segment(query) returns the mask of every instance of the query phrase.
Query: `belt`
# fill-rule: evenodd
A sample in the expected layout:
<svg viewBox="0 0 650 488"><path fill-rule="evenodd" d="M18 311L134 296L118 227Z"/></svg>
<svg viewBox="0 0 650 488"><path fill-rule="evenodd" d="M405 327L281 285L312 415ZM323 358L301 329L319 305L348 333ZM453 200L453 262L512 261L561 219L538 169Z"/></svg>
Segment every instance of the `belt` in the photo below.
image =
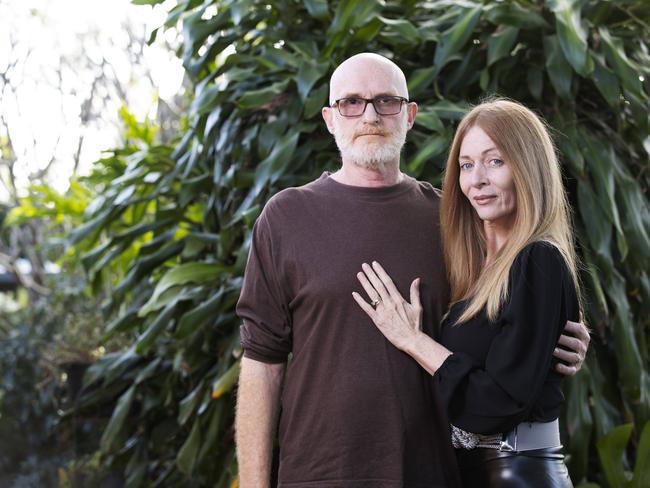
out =
<svg viewBox="0 0 650 488"><path fill-rule="evenodd" d="M522 422L510 431L503 434L499 447L500 451L524 451L538 449L561 447L559 428L559 422L557 418L552 422Z"/></svg>

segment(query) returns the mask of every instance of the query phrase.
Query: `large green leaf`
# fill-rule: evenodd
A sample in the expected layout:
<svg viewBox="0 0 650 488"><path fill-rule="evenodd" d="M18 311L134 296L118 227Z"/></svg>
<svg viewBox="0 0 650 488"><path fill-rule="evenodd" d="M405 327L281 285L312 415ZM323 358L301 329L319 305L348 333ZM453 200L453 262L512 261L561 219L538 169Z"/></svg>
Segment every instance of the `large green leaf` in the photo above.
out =
<svg viewBox="0 0 650 488"><path fill-rule="evenodd" d="M500 59L510 54L516 42L519 31L519 28L511 26L507 26L491 35L488 41L488 48L487 65L490 66Z"/></svg>
<svg viewBox="0 0 650 488"><path fill-rule="evenodd" d="M555 14L557 31L560 45L566 58L576 72L583 76L589 75L593 69L593 62L589 54L587 43L587 34L581 23L580 8L580 2L576 0L549 0L549 7Z"/></svg>
<svg viewBox="0 0 650 488"><path fill-rule="evenodd" d="M632 487L635 488L640 488L650 486L650 463L648 463L648 459L650 459L650 422L647 422L642 429L640 440L637 449L636 461L634 467Z"/></svg>
<svg viewBox="0 0 650 488"><path fill-rule="evenodd" d="M269 103L280 95L286 90L289 80L283 80L270 85L271 86L249 91L240 97L237 102L240 107L246 109L257 108Z"/></svg>
<svg viewBox="0 0 650 488"><path fill-rule="evenodd" d="M602 45L609 65L618 76L624 86L634 94L642 94L641 83L639 76L639 67L629 59L626 53L621 41L612 37L608 29L601 27L598 32L602 41Z"/></svg>
<svg viewBox="0 0 650 488"><path fill-rule="evenodd" d="M216 399L219 398L232 389L237 382L239 376L240 368L240 361L234 363L228 371L215 380L215 381L212 385L212 397Z"/></svg>
<svg viewBox="0 0 650 488"><path fill-rule="evenodd" d="M189 476L194 469L198 453L201 446L201 418L196 418L189 436L181 447L176 458L176 462L180 471Z"/></svg>
<svg viewBox="0 0 650 488"><path fill-rule="evenodd" d="M183 285L189 283L201 283L209 281L215 281L220 275L228 270L228 268L218 263L198 262L187 263L176 266L166 272L158 282L150 299L142 308L145 312L140 315L145 315L151 307L161 296L165 291L174 286Z"/></svg>
<svg viewBox="0 0 650 488"><path fill-rule="evenodd" d="M625 424L614 429L605 436L598 440L597 444L599 456L604 473L609 485L614 487L621 487L628 486L629 480L623 466L623 457L625 449L633 427L633 424Z"/></svg>
<svg viewBox="0 0 650 488"><path fill-rule="evenodd" d="M121 395L116 405L110 420L103 433L100 442L101 448L103 452L109 452L114 447L120 433L121 432L130 410L134 399L136 390L135 386L131 386L128 390Z"/></svg>
<svg viewBox="0 0 650 488"><path fill-rule="evenodd" d="M156 339L170 324L178 302L176 300L166 306L160 314L156 316L143 333L138 338L136 345L136 352L139 354L144 354L150 349Z"/></svg>
<svg viewBox="0 0 650 488"><path fill-rule="evenodd" d="M394 32L400 36L407 42L419 42L420 35L417 29L409 20L403 19L390 19L380 16L376 17L389 29L385 29Z"/></svg>
<svg viewBox="0 0 650 488"><path fill-rule="evenodd" d="M438 74L449 60L461 50L473 34L474 29L478 22L482 13L482 7L475 7L460 14L458 20L443 36L436 49L434 60L434 65Z"/></svg>
<svg viewBox="0 0 650 488"><path fill-rule="evenodd" d="M592 76L594 83L607 102L611 107L616 108L620 105L620 88L616 77L612 71L607 68L603 62L596 57L595 60L595 67Z"/></svg>
<svg viewBox="0 0 650 488"><path fill-rule="evenodd" d="M214 317L220 309L223 296L224 289L220 288L216 293L207 300L183 315L179 322L175 335L178 339L183 339L200 327L203 326L206 321Z"/></svg>
<svg viewBox="0 0 650 488"><path fill-rule="evenodd" d="M571 99L572 70L563 53L557 35L545 36L543 41L544 47L544 51L546 58L546 67L549 78L555 90L559 96L567 100Z"/></svg>
<svg viewBox="0 0 650 488"><path fill-rule="evenodd" d="M299 95L300 95L303 101L306 100L313 86L322 76L326 74L329 69L329 64L325 63L320 63L308 60L304 60L301 64L298 72L296 76L296 81Z"/></svg>

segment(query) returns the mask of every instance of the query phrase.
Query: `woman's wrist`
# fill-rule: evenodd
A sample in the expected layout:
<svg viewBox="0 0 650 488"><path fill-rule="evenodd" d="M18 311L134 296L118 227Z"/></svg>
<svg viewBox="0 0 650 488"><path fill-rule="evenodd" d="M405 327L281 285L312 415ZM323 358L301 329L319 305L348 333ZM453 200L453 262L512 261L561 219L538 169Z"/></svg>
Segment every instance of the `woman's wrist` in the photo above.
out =
<svg viewBox="0 0 650 488"><path fill-rule="evenodd" d="M415 356L420 350L422 345L429 337L421 331L415 329L409 336L405 342L404 346L402 350L411 356Z"/></svg>
<svg viewBox="0 0 650 488"><path fill-rule="evenodd" d="M453 353L426 334L420 331L413 335L403 350L412 357L425 369L431 374L435 373L449 356Z"/></svg>

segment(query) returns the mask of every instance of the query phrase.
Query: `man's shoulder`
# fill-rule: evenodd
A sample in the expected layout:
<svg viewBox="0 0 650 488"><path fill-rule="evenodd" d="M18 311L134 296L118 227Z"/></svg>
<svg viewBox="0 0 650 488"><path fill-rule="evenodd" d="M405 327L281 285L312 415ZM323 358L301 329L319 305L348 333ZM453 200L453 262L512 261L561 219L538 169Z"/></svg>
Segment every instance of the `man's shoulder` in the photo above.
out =
<svg viewBox="0 0 650 488"><path fill-rule="evenodd" d="M281 190L275 194L268 200L267 205L288 205L293 204L307 198L312 198L322 194L322 185L321 178L320 178L302 185L293 187L289 187Z"/></svg>
<svg viewBox="0 0 650 488"><path fill-rule="evenodd" d="M320 178L299 186L286 188L276 193L266 202L263 212L268 217L272 215L279 218L288 213L301 212L308 205L314 205L323 194Z"/></svg>
<svg viewBox="0 0 650 488"><path fill-rule="evenodd" d="M428 197L436 200L436 201L440 199L442 194L441 190L433 186L430 182L426 181L419 180L413 179L414 184L419 191L424 195Z"/></svg>

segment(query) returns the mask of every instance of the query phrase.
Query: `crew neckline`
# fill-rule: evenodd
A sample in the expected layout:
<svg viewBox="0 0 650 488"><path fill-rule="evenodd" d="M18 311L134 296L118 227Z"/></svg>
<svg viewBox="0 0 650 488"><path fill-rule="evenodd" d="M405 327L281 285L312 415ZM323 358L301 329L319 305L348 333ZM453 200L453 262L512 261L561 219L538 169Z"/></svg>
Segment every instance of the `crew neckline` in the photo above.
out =
<svg viewBox="0 0 650 488"><path fill-rule="evenodd" d="M372 187L358 186L342 183L331 177L332 173L328 171L324 171L321 176L317 181L322 184L324 188L335 191L339 194L343 194L355 197L374 197L382 199L400 195L410 190L415 182L414 178L406 174L403 174L403 179L399 182L393 185L388 186Z"/></svg>

